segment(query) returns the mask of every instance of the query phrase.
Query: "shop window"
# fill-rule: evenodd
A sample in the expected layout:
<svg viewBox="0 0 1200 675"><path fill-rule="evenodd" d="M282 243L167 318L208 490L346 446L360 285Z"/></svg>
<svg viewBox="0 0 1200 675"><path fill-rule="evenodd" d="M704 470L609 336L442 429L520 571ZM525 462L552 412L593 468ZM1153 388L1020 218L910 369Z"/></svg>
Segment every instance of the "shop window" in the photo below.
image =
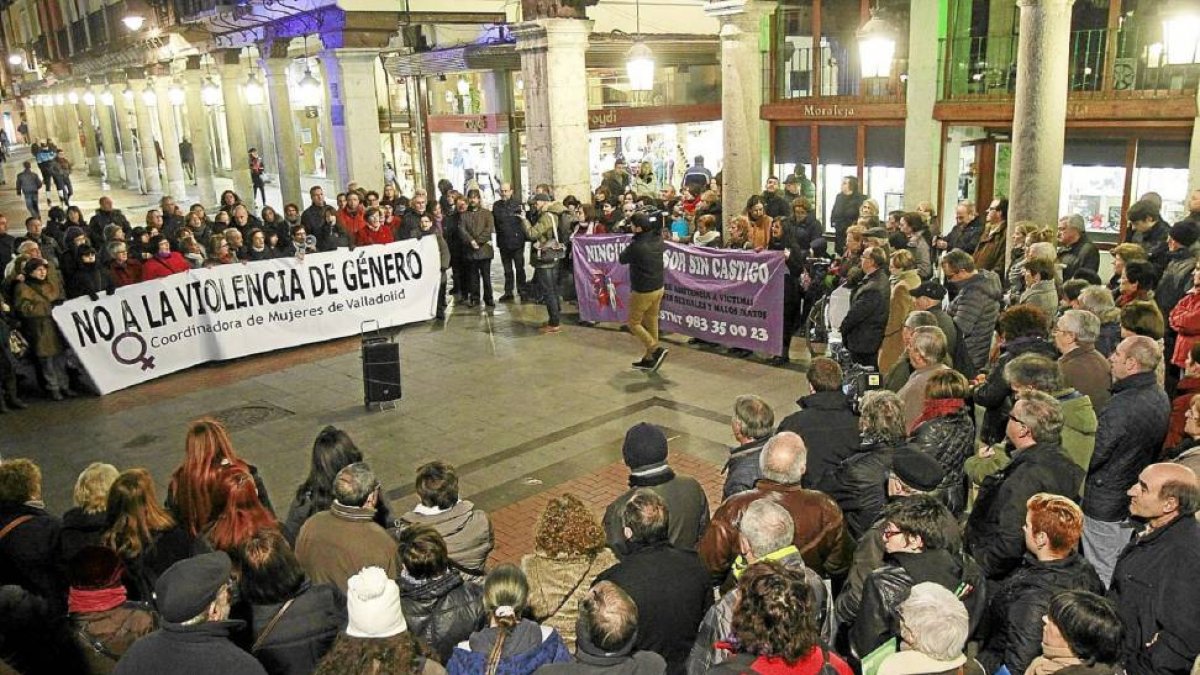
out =
<svg viewBox="0 0 1200 675"><path fill-rule="evenodd" d="M1065 148L1060 193L1060 214L1078 214L1084 218L1088 232L1096 235L1099 241L1115 241L1121 228L1121 207L1124 194L1126 142L1121 140L1068 139Z"/></svg>
<svg viewBox="0 0 1200 675"><path fill-rule="evenodd" d="M878 202L882 218L890 211L903 209L904 197L904 127L868 126L865 151L863 192Z"/></svg>
<svg viewBox="0 0 1200 675"><path fill-rule="evenodd" d="M718 121L633 127L599 130L590 133L589 160L591 183L593 187L600 184L603 172L611 169L616 156L624 157L631 165L644 161L650 161L660 185L668 183L677 187L681 184L683 173L697 154L705 157L705 164L714 174L719 172L723 161L722 123Z"/></svg>
<svg viewBox="0 0 1200 675"><path fill-rule="evenodd" d="M823 126L818 129L819 139L819 157L817 171L817 180L818 200L821 205L822 220L829 230L828 211L832 206L840 189L842 178L849 176L857 176L857 126Z"/></svg>
<svg viewBox="0 0 1200 675"><path fill-rule="evenodd" d="M1133 192L1130 196L1131 203L1147 192L1157 192L1162 199L1161 217L1167 222L1173 223L1183 219L1187 214L1186 200L1189 192L1189 143L1185 140L1175 141L1139 141L1133 180Z"/></svg>

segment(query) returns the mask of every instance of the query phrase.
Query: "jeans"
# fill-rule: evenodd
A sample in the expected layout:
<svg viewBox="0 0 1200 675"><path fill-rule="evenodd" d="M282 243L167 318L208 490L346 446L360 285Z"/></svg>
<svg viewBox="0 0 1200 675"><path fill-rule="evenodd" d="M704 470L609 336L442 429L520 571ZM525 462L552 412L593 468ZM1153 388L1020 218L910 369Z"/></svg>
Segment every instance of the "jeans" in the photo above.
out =
<svg viewBox="0 0 1200 675"><path fill-rule="evenodd" d="M493 290L490 270L492 258L478 260L471 260L467 261L468 270L467 275L467 286L470 297L475 300L482 300L485 304L490 305L494 304ZM480 287L482 283L482 294Z"/></svg>
<svg viewBox="0 0 1200 675"><path fill-rule="evenodd" d="M561 320L559 291L558 293L557 267L537 267L534 274L535 281L539 286L543 301L548 311L550 326L559 326Z"/></svg>
<svg viewBox="0 0 1200 675"><path fill-rule="evenodd" d="M627 322L631 334L644 346L644 359L648 360L652 358L659 345L659 333L658 329L660 304L665 290L661 288L655 291L645 293L635 292L630 293Z"/></svg>
<svg viewBox="0 0 1200 675"><path fill-rule="evenodd" d="M73 186L69 176L59 175L55 177L56 188L63 202L69 204L70 197L73 195Z"/></svg>
<svg viewBox="0 0 1200 675"><path fill-rule="evenodd" d="M254 199L261 195L261 201L258 202L259 206L266 206L265 184L260 177L252 182L252 199Z"/></svg>
<svg viewBox="0 0 1200 675"><path fill-rule="evenodd" d="M512 251L500 250L500 254L505 278L504 293L511 295L515 290L522 294L527 284L525 265L524 247Z"/></svg>
<svg viewBox="0 0 1200 675"><path fill-rule="evenodd" d="M40 212L38 198L38 192L26 192L22 193L24 198L25 204L30 216L40 218Z"/></svg>
<svg viewBox="0 0 1200 675"><path fill-rule="evenodd" d="M48 392L63 392L69 388L69 379L66 368L66 355L61 353L50 357L38 357L38 361Z"/></svg>
<svg viewBox="0 0 1200 675"><path fill-rule="evenodd" d="M1119 554L1130 541L1133 532L1131 524L1127 522L1107 522L1091 518L1085 514L1083 526L1082 549L1085 557L1093 566L1106 588L1110 585Z"/></svg>

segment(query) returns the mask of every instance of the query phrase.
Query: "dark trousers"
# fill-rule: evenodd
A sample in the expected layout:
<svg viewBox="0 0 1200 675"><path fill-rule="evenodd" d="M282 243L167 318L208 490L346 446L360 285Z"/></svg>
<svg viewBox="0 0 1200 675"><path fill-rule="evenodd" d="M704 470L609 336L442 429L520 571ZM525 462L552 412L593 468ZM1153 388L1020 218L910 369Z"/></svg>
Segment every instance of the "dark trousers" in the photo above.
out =
<svg viewBox="0 0 1200 675"><path fill-rule="evenodd" d="M867 353L850 351L852 361L857 364L877 369L878 365L877 359L878 353L877 351Z"/></svg>
<svg viewBox="0 0 1200 675"><path fill-rule="evenodd" d="M527 285L527 281L525 265L524 246L512 251L501 249L500 252L505 281L504 294L512 294L515 290L523 294Z"/></svg>
<svg viewBox="0 0 1200 675"><path fill-rule="evenodd" d="M255 199L261 194L261 201L256 202L261 207L266 205L265 184L261 177L253 181L252 198Z"/></svg>
<svg viewBox="0 0 1200 675"><path fill-rule="evenodd" d="M469 261L465 260L460 254L451 253L451 277L453 284L453 294L456 300L461 300L466 298L469 294L468 276L467 272L469 268Z"/></svg>
<svg viewBox="0 0 1200 675"><path fill-rule="evenodd" d="M446 272L445 270L440 270L439 288L438 293L436 313L435 317L440 318L444 317L446 305L446 295L447 291Z"/></svg>
<svg viewBox="0 0 1200 675"><path fill-rule="evenodd" d="M789 356L791 340L795 332L800 328L802 315L803 297L797 281L790 274L784 277L783 312L783 331L781 356L785 357Z"/></svg>
<svg viewBox="0 0 1200 675"><path fill-rule="evenodd" d="M493 290L490 271L492 259L487 259L467 261L468 270L467 275L467 287L470 298L476 300L481 300L488 305L494 304ZM482 294L480 287L482 283Z"/></svg>
<svg viewBox="0 0 1200 675"><path fill-rule="evenodd" d="M561 319L559 293L556 267L539 267L535 269L534 277L549 315L549 326L559 326Z"/></svg>
<svg viewBox="0 0 1200 675"><path fill-rule="evenodd" d="M38 197L38 192L26 192L22 193L25 201L25 204L30 216L40 218L40 213Z"/></svg>

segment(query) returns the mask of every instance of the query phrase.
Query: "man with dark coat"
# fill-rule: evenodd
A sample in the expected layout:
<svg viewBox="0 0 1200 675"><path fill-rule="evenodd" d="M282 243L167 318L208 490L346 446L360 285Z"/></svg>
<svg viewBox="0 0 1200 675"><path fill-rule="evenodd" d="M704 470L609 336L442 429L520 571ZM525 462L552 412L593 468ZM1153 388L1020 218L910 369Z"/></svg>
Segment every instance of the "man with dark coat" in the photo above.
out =
<svg viewBox="0 0 1200 675"><path fill-rule="evenodd" d="M639 630L639 608L629 594L610 581L602 581L595 584L579 602L579 621L573 662L549 664L538 669L544 675L663 675L667 662L658 653L636 649Z"/></svg>
<svg viewBox="0 0 1200 675"><path fill-rule="evenodd" d="M501 198L495 201L492 209L495 225L496 242L499 251L505 279L504 292L499 298L500 302L513 301L514 291L524 299L528 284L526 274L524 253L526 240L523 227L524 211L523 205L515 194L511 184L504 182L500 187Z"/></svg>
<svg viewBox="0 0 1200 675"><path fill-rule="evenodd" d="M98 248L103 247L106 242L104 235L105 228L111 224L119 225L125 233L127 241L132 241L132 228L127 219L121 211L113 208L113 202L110 196L102 196L99 200L99 207L95 213L89 221L87 234L91 240L93 247Z"/></svg>
<svg viewBox="0 0 1200 675"><path fill-rule="evenodd" d="M731 449L729 458L722 471L725 475L722 497L723 501L734 494L751 489L760 477L759 458L763 448L773 434L774 414L769 404L763 398L753 395L738 396L735 402L733 419L731 423L734 439L738 442L738 446Z"/></svg>
<svg viewBox="0 0 1200 675"><path fill-rule="evenodd" d="M1154 299L1164 316L1168 316L1177 303L1192 287L1192 272L1196 265L1196 254L1191 248L1200 238L1200 225L1186 220L1170 227L1167 243L1167 251L1164 257L1164 266L1159 269L1161 276L1154 290ZM1167 331L1172 336L1168 338L1169 346L1173 341L1173 334L1168 324Z"/></svg>
<svg viewBox="0 0 1200 675"><path fill-rule="evenodd" d="M865 276L851 296L850 307L839 328L845 346L855 363L873 368L877 366L877 354L882 343L889 313L890 288L887 270L887 257L881 248L869 247L863 253L861 264Z"/></svg>
<svg viewBox="0 0 1200 675"><path fill-rule="evenodd" d="M806 376L811 393L798 399L797 403L801 409L785 418L779 425L777 432L793 432L801 437L807 449L807 466L801 481L802 487L813 490L827 491L825 480L830 472L844 460L857 452L860 442L859 417L854 413L842 388L843 371L836 361L826 356L813 358Z"/></svg>
<svg viewBox="0 0 1200 675"><path fill-rule="evenodd" d="M325 217L324 212L326 204L324 195L323 188L319 186L314 186L309 189L310 199L310 205L304 209L300 217L300 222L304 225L307 232L316 234L321 231L325 223Z"/></svg>
<svg viewBox="0 0 1200 675"><path fill-rule="evenodd" d="M761 196L763 200L766 214L773 219L780 218L788 216L791 210L789 200L784 197L780 192L780 186L779 179L775 176L770 176L767 179Z"/></svg>
<svg viewBox="0 0 1200 675"><path fill-rule="evenodd" d="M666 501L651 489L639 489L621 508L622 534L627 543L627 551L621 562L598 575L595 583L610 581L630 595L638 609L638 635L635 648L655 652L667 660L667 674L680 675L686 672L685 665L699 626L713 599L709 575L695 553L673 547L668 540L670 510Z"/></svg>
<svg viewBox="0 0 1200 675"><path fill-rule="evenodd" d="M4 214L0 213L0 270L6 267L12 259L17 253L17 248L19 241L12 235L7 233L8 227L8 219ZM40 220L31 216L30 219L35 220L40 224Z"/></svg>
<svg viewBox="0 0 1200 675"><path fill-rule="evenodd" d="M1143 198L1130 206L1127 215L1131 232L1128 241L1139 245L1145 250L1148 260L1160 270L1165 268L1167 249L1167 243L1170 227L1160 216L1160 206L1156 206L1151 200Z"/></svg>
<svg viewBox="0 0 1200 675"><path fill-rule="evenodd" d="M629 490L608 506L604 515L603 523L608 543L619 556L623 554L628 539L623 533L623 514L626 504L642 487L655 492L666 502L672 514L668 535L669 542L675 549L691 551L695 550L699 537L707 528L709 521L709 508L706 496L698 481L693 478L676 474L667 462L668 449L666 436L658 426L642 422L627 430L622 449L623 460L630 470Z"/></svg>
<svg viewBox="0 0 1200 675"><path fill-rule="evenodd" d="M623 265L629 265L630 291L626 324L630 332L643 348L642 359L633 363L633 368L654 372L658 370L669 351L660 345L658 328L661 302L664 295L664 265L663 254L666 246L662 240L662 218L638 210L631 219L635 238L619 253L619 262Z"/></svg>
<svg viewBox="0 0 1200 675"><path fill-rule="evenodd" d="M970 359L970 363L956 363L957 369L970 379L987 366L994 332L1001 307L1002 289L999 277L993 272L976 270L972 256L960 249L954 249L942 258L941 266L947 283L957 290L947 312L954 321L960 340L964 342L966 356Z"/></svg>
<svg viewBox="0 0 1200 675"><path fill-rule="evenodd" d="M937 239L934 246L941 251L951 251L957 248L972 256L984 231L984 223L982 217L977 214L974 203L970 201L963 201L958 204L955 211L955 224L945 236Z"/></svg>
<svg viewBox="0 0 1200 675"><path fill-rule="evenodd" d="M1083 551L1107 586L1110 582L1117 558L1130 539L1129 506L1126 490L1137 481L1138 474L1157 457L1169 426L1170 402L1155 373L1163 354L1155 340L1144 336L1131 336L1122 341L1110 357L1113 378L1112 397L1099 416L1095 445L1087 474L1085 486Z"/></svg>
<svg viewBox="0 0 1200 675"><path fill-rule="evenodd" d="M1058 249L1058 262L1062 267L1062 279L1072 279L1076 272L1082 269L1086 269L1096 273L1099 269L1100 257L1098 249L1088 236L1084 219L1077 213L1060 219L1058 226L1058 237L1060 245Z"/></svg>
<svg viewBox="0 0 1200 675"><path fill-rule="evenodd" d="M113 673L117 675L184 673L199 675L266 675L266 670L255 658L232 642L230 635L242 627L243 621L230 621L232 562L225 552L213 552L180 561L171 566L158 580L155 586L155 603L162 620L162 628L135 642L118 663Z"/></svg>
<svg viewBox="0 0 1200 675"><path fill-rule="evenodd" d="M0 541L0 586L11 585L20 587L44 600L52 611L62 612L66 608L67 585L64 573L58 562L61 530L61 520L47 512L42 501L42 482L40 468L29 459L6 459L0 466L0 529L4 534Z"/></svg>
<svg viewBox="0 0 1200 675"><path fill-rule="evenodd" d="M1145 468L1128 491L1130 514L1145 525L1120 555L1107 597L1114 601L1125 629L1123 651L1126 671L1133 674L1187 675L1200 651L1200 585L1195 582L1195 571L1200 568L1200 524L1194 515L1200 506L1200 485L1195 474L1189 468L1176 464L1154 464Z"/></svg>
<svg viewBox="0 0 1200 675"><path fill-rule="evenodd" d="M1002 579L1020 564L1025 549L1022 534L1029 497L1042 492L1060 495L1077 500L1083 471L1071 461L1060 445L1063 420L1061 405L1051 396L1037 390L1021 393L1008 416L1006 435L1014 449L1011 463L983 481L965 529L965 541L968 551L978 562L989 579Z"/></svg>

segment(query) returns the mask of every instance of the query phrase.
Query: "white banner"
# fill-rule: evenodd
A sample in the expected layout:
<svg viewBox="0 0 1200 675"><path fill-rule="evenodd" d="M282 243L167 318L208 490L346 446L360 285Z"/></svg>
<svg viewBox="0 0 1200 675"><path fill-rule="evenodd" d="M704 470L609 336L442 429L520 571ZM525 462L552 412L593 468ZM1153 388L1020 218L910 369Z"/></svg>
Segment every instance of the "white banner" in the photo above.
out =
<svg viewBox="0 0 1200 675"><path fill-rule="evenodd" d="M382 328L431 319L434 314L439 284L439 252L433 236L414 240L306 255L304 259L286 258L200 269L120 288L112 295L93 301L84 296L54 308L53 317L102 395L205 362L227 359L357 334L365 321L377 320Z"/></svg>

